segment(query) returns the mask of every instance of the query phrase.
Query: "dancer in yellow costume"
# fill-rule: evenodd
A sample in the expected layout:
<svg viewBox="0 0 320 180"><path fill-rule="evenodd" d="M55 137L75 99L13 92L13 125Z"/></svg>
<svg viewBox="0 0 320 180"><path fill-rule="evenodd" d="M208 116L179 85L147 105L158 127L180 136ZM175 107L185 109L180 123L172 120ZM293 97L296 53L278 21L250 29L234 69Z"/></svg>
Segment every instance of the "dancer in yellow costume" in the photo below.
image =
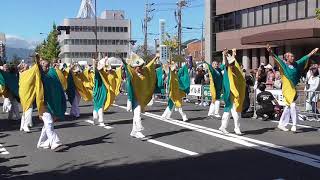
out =
<svg viewBox="0 0 320 180"><path fill-rule="evenodd" d="M232 56L228 53L227 49L223 51L223 63L221 68L224 72L223 77L223 98L225 103L224 112L222 116L221 126L220 126L219 130L227 135L228 131L226 130L231 114L234 120L234 132L239 135L242 135L242 132L240 130L240 124L239 120L240 118L239 113L242 112L242 108L244 100L245 94L245 79L242 73L240 66L235 58L236 54L236 49L232 49Z"/></svg>
<svg viewBox="0 0 320 180"><path fill-rule="evenodd" d="M307 66L309 61L309 58L317 52L318 48L315 49L308 54L304 56L300 59L296 61L294 56L291 52L287 52L284 56L286 60L286 63L282 60L276 55L273 52L270 46L271 45L267 45L267 49L272 56L275 61L278 65L280 70L282 82L282 91L286 105L279 121L278 128L284 131L289 131L286 127L289 122L291 116L292 124L291 131L296 132L297 117L295 100L297 99L297 93L295 88L299 82L303 72Z"/></svg>
<svg viewBox="0 0 320 180"><path fill-rule="evenodd" d="M170 119L173 109L176 108L182 117L183 122L188 120L187 115L183 112L182 107L182 98L183 98L189 93L190 89L190 79L189 77L187 65L184 65L182 68L178 69L178 65L176 63L172 62L169 68L170 71L168 77L168 82L167 84L169 95L168 107L167 107L162 115L162 118L166 119Z"/></svg>
<svg viewBox="0 0 320 180"><path fill-rule="evenodd" d="M94 124L98 124L98 125L103 127L105 126L103 116L103 112L107 111L114 102L116 97L120 94L120 89L121 85L122 77L121 67L116 70L113 70L110 63L107 61L108 57L101 59L99 62L93 61L95 73L94 76L93 101L94 104L93 117Z"/></svg>
<svg viewBox="0 0 320 180"><path fill-rule="evenodd" d="M159 57L157 56L146 65L144 65L145 61L135 54L133 54L130 60L130 66L122 59L124 66L126 74L126 78L128 95L128 100L127 109L128 111L133 110L133 123L132 130L130 134L132 137L139 138L143 138L145 137L141 132L144 128L141 122L141 112L144 112L145 108L150 101L155 90L156 86L156 79L155 62Z"/></svg>

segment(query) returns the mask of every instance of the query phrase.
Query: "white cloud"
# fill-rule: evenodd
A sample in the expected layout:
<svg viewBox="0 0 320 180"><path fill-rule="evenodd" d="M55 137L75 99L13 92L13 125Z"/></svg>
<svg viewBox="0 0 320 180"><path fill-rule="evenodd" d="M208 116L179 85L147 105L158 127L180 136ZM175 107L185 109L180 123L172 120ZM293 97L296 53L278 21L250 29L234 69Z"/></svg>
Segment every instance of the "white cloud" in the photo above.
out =
<svg viewBox="0 0 320 180"><path fill-rule="evenodd" d="M28 40L18 36L14 35L6 35L6 45L7 47L16 48L33 49L41 42L34 40Z"/></svg>

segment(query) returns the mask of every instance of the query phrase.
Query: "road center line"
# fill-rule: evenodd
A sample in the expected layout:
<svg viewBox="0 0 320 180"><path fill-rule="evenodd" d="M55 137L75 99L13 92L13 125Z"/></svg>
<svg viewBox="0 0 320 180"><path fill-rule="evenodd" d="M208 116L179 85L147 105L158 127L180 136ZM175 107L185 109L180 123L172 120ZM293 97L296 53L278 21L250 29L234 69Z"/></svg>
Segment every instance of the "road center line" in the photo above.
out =
<svg viewBox="0 0 320 180"><path fill-rule="evenodd" d="M146 139L146 141L157 145L162 146L166 148L174 150L191 156L199 155L200 154L192 151L191 151L175 146L165 143L152 139Z"/></svg>
<svg viewBox="0 0 320 180"><path fill-rule="evenodd" d="M173 120L165 120L161 118L161 116L147 112L143 114L143 115L175 125L190 129L195 131L222 139L239 144L259 150L273 154L288 159L312 166L320 169L320 156L315 155L308 153L277 145L270 143L242 136L238 136L233 134L229 134L227 135L223 134L218 130L209 128L202 126L197 125L172 119ZM114 106L124 109L127 108L123 106L115 105Z"/></svg>

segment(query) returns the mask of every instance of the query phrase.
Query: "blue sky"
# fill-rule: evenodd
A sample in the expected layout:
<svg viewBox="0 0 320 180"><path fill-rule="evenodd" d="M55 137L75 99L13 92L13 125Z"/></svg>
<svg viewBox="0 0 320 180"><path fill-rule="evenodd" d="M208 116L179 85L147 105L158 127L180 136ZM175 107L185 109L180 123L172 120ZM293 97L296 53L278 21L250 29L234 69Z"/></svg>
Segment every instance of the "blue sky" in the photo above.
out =
<svg viewBox="0 0 320 180"><path fill-rule="evenodd" d="M49 32L53 22L60 24L64 18L71 18L76 17L79 9L81 0L1 0L0 7L0 31L10 36L15 36L28 41L39 41L45 38L45 35L40 35L41 32L45 33ZM143 36L141 29L141 20L144 15L144 5L147 0L97 0L97 11L99 16L104 9L111 9L115 10L120 9L126 11L126 17L132 20L132 35L135 40L136 38L141 45ZM173 28L176 24L174 17L174 11L176 0L148 0L149 4L153 2L159 4L153 7L156 9L153 20L150 23L150 33L158 33L158 24L160 18L166 19L167 23L167 30L171 33L175 33L177 29ZM183 26L200 27L203 20L204 11L203 0L188 0L190 7L183 10ZM201 34L201 30L184 30L183 39L187 40L191 38L200 38ZM153 35L149 39L150 43L153 43L153 39L157 37Z"/></svg>

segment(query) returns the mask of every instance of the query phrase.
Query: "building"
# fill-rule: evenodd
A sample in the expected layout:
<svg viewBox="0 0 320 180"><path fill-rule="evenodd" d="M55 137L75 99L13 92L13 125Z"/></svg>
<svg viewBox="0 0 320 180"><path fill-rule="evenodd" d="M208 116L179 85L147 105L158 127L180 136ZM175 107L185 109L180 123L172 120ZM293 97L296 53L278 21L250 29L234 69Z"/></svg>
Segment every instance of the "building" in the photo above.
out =
<svg viewBox="0 0 320 180"><path fill-rule="evenodd" d="M73 62L87 60L91 65L91 59L95 56L96 50L95 35L94 31L95 27L95 18L68 18L63 20L62 26L70 26L70 34L67 34L64 32L59 36L59 40L61 48L61 52L60 56L63 62L70 63L72 59ZM129 50L129 42L131 39L131 20L125 19L125 15L124 11L105 10L102 14L97 20L97 26L98 52L104 55L109 57L113 57L119 54L123 57L127 57Z"/></svg>
<svg viewBox="0 0 320 180"><path fill-rule="evenodd" d="M281 56L288 51L292 52L299 58L312 50L313 48L318 47L320 38L320 21L315 18L315 12L316 8L320 8L320 0L227 0L205 0L206 40L206 59L212 62L212 59L221 57L221 51L225 48L235 48L239 49L238 54L238 61L241 62L246 69L257 68L260 63L267 63L274 64L273 60L266 51L265 46L268 43L274 46L274 51Z"/></svg>
<svg viewBox="0 0 320 180"><path fill-rule="evenodd" d="M6 56L5 45L6 39L5 34L1 33L0 34L0 62L2 62L6 61Z"/></svg>
<svg viewBox="0 0 320 180"><path fill-rule="evenodd" d="M193 61L201 61L205 51L204 45L205 41L197 40L191 42L186 45L187 46L185 50L184 50L186 55L190 56L188 57L192 56Z"/></svg>

